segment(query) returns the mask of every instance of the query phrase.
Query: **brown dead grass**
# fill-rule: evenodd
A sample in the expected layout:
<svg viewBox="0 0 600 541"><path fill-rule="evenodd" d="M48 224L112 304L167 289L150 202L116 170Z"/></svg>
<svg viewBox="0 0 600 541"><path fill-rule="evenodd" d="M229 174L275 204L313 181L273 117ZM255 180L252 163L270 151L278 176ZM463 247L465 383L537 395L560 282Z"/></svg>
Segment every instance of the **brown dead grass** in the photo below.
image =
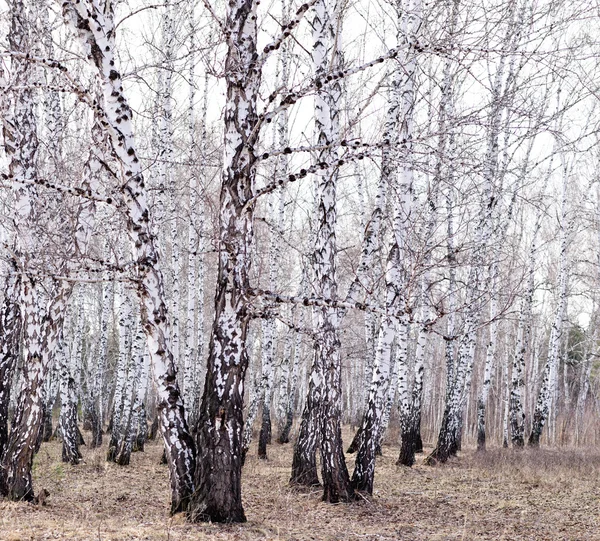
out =
<svg viewBox="0 0 600 541"><path fill-rule="evenodd" d="M378 459L374 498L350 505L331 505L320 502L320 491L304 493L287 488L291 461L291 445L271 445L269 461L259 461L254 454L249 455L244 471L244 500L248 523L240 525L187 524L182 516L168 517L169 492L166 466L159 464L161 448L157 443L150 444L145 453L136 453L129 468L104 462L104 451L84 450L85 463L75 466L64 465L60 460L60 444L44 444L35 462L35 486L37 491L45 487L50 493L45 507L22 503L0 502L0 540L7 541L58 539L83 541L168 540L278 540L317 541L466 540L600 540L600 451L550 450L513 452L508 450L493 450L482 456L467 450L446 466L429 467L420 464L410 469L395 466L396 447L384 447L384 456Z"/></svg>

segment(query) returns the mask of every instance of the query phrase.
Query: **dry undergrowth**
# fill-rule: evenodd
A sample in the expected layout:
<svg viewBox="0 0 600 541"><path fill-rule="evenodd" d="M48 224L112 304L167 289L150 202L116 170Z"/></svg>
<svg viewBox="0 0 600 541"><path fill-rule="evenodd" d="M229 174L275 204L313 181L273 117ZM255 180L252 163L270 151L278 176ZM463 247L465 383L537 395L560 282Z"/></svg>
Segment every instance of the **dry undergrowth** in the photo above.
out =
<svg viewBox="0 0 600 541"><path fill-rule="evenodd" d="M44 539L116 541L135 540L301 540L498 540L600 540L600 451L550 450L513 452L506 450L493 450L482 456L466 450L448 465L431 467L419 464L411 469L394 466L396 447L386 447L378 462L374 498L350 505L328 505L320 501L320 492L302 493L287 488L291 459L291 447L274 444L269 448L270 460L260 462L254 454L248 457L244 472L244 499L248 523L240 525L187 524L182 516L168 517L168 483L166 466L159 464L161 448L156 442L148 445L147 452L134 454L129 468L104 462L104 451L84 450L85 463L74 467L60 462L60 444L50 443L43 446L35 462L35 490L47 489L50 493L45 506L0 501L0 540L5 541L40 540Z"/></svg>

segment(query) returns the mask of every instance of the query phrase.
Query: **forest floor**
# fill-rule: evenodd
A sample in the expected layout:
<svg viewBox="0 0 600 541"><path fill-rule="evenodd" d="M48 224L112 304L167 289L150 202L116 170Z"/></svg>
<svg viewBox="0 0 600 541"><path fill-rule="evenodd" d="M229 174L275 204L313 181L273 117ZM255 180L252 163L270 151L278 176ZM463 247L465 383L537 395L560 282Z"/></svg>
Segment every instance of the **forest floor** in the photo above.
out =
<svg viewBox="0 0 600 541"><path fill-rule="evenodd" d="M330 505L320 501L321 491L297 492L288 487L292 448L290 444L269 446L269 461L257 460L254 446L244 469L243 494L247 523L241 525L187 524L183 516L168 517L169 492L167 467L160 464L162 445L151 441L145 453L134 453L130 467L122 467L104 462L105 449L95 450L83 449L84 463L74 466L62 464L60 443L43 444L34 464L34 481L36 492L44 488L50 493L45 506L0 501L0 541L46 540L115 541L138 540L160 541L209 540L315 540L319 541L458 540L600 540L600 450L542 449L536 452L493 449L482 456L468 449L444 466L424 466L422 454L414 468L395 466L397 446L385 446L378 460L373 498L353 504ZM348 466L353 465L353 456L348 456Z"/></svg>

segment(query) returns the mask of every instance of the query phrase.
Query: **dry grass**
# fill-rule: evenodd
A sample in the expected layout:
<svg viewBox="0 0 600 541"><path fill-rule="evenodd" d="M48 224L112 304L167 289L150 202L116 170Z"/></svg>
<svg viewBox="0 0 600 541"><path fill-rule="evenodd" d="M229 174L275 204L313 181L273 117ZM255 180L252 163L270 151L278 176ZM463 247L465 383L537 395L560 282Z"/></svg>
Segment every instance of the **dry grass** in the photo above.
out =
<svg viewBox="0 0 600 541"><path fill-rule="evenodd" d="M223 540L388 540L600 540L600 480L600 451L550 450L517 452L494 450L483 456L467 451L448 465L433 467L418 465L411 469L395 467L395 447L386 447L378 463L374 498L356 504L331 506L320 501L320 492L304 493L292 491L287 487L291 458L291 447L274 444L269 448L270 458L268 462L259 461L254 454L249 456L244 471L244 499L248 523L241 525L186 524L184 517L168 517L168 486L166 466L159 464L161 446L151 443L146 452L134 454L131 466L123 468L104 462L104 449L97 451L84 450L85 463L74 467L61 463L59 443L44 444L35 464L35 486L37 491L45 487L50 493L46 507L22 503L0 502L0 540L5 541L54 539L79 540Z"/></svg>

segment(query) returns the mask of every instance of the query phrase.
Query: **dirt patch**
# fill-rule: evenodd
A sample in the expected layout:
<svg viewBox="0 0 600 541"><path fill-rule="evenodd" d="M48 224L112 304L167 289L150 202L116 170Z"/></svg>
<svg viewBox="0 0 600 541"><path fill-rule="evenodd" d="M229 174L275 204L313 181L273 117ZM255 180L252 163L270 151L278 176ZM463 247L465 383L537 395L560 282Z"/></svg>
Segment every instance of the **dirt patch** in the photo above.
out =
<svg viewBox="0 0 600 541"><path fill-rule="evenodd" d="M21 541L56 539L85 541L168 540L278 540L317 541L466 540L533 540L537 541L600 540L600 451L563 449L532 451L493 450L483 455L467 450L449 464L433 467L421 465L422 459L411 469L395 466L397 447L384 447L384 456L378 458L374 498L349 505L330 505L320 501L320 491L300 492L288 488L292 447L275 444L269 447L269 461L257 460L254 448L244 468L243 494L248 522L242 525L187 524L183 516L168 517L169 493L167 467L160 464L162 449L159 443L149 443L146 453L134 453L130 467L122 467L104 462L105 450L83 450L85 462L77 466L64 465L60 459L60 443L43 444L34 466L35 488L49 491L45 506L0 501L0 540Z"/></svg>

